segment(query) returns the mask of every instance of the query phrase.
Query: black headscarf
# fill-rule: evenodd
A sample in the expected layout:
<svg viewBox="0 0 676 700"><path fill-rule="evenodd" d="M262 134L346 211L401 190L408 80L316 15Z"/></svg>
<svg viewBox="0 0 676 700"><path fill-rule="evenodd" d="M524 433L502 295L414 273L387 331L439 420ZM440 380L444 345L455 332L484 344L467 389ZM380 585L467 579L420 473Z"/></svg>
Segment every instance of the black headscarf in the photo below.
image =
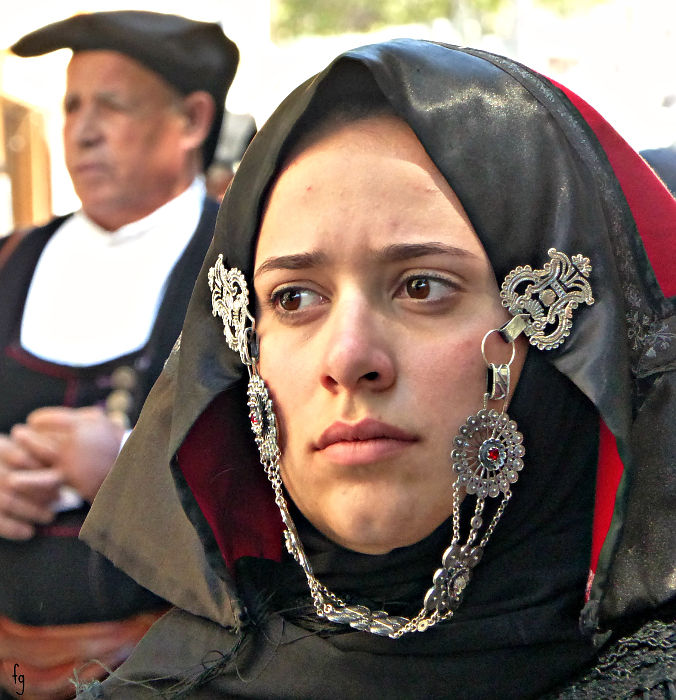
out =
<svg viewBox="0 0 676 700"><path fill-rule="evenodd" d="M221 652L245 642L219 675L220 692L245 697L355 697L386 691L387 697L534 697L582 666L594 653L592 641L577 629L589 564L600 426L601 454L595 526L601 533L592 564L598 566L582 619L589 633L671 600L674 593L674 539L670 516L676 500L673 475L674 347L673 302L664 298L644 250L637 223L659 256L676 224L676 212L670 195L602 120L582 102L515 62L478 51L412 40L400 40L349 51L290 95L261 130L246 153L221 209L214 240L196 284L181 338L110 478L106 481L83 531L85 538L147 587L187 611L178 630L196 636L196 615L221 625ZM594 306L578 311L570 337L556 351L530 351L509 412L524 434L527 456L523 475L454 620L424 633L390 641L352 630L335 635L303 618L303 579L301 570L281 556L280 523L248 429L243 388L246 370L224 343L220 321L212 317L207 272L222 252L226 266L240 268L251 284L256 237L265 197L290 148L329 106L359 93L382 94L395 112L409 124L462 203L490 259L498 281L519 264L542 268L550 247L591 258ZM300 518L299 529L318 577L337 592L409 612L421 599L448 539L446 524L419 544L376 557L341 550ZM122 669L140 680L153 675L153 665L143 665L162 636L158 629ZM202 647L195 641L175 668L198 663L216 634L209 628ZM611 528L602 507L613 500L621 476ZM159 552L167 526L172 528L173 544ZM614 482L608 485L607 464L615 459ZM644 189L640 202L631 186L637 180Z"/></svg>

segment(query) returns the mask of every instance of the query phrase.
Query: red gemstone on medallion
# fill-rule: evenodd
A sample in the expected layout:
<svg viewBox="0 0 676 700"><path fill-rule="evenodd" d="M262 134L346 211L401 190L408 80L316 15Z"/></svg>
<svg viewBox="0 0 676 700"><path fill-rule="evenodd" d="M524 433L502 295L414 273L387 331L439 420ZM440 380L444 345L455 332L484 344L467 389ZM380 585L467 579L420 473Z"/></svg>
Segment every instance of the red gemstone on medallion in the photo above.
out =
<svg viewBox="0 0 676 700"><path fill-rule="evenodd" d="M490 447L486 454L488 458L492 461L496 461L499 457L499 449L496 447Z"/></svg>

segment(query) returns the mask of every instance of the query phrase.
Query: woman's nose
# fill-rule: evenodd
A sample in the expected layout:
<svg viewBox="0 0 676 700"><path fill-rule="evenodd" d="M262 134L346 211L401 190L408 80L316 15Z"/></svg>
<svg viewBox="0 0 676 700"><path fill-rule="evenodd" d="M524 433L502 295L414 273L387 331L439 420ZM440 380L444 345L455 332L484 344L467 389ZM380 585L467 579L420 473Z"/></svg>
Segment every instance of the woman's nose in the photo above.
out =
<svg viewBox="0 0 676 700"><path fill-rule="evenodd" d="M343 389L351 391L362 389L370 391L384 391L394 384L396 376L396 359L387 326L387 320L370 308L367 303L354 302L334 307L326 330L326 347L323 364L321 382L326 389L333 392Z"/></svg>

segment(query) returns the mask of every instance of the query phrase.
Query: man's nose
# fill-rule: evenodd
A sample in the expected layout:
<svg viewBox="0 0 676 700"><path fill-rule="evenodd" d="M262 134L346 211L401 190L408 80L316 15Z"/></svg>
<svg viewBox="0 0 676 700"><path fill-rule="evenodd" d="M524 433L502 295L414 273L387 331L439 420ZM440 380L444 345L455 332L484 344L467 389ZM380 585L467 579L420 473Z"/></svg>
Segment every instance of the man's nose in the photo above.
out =
<svg viewBox="0 0 676 700"><path fill-rule="evenodd" d="M99 142L102 137L102 131L99 111L93 106L83 106L75 114L67 116L68 129L71 139L74 143L81 147L85 147L93 145Z"/></svg>

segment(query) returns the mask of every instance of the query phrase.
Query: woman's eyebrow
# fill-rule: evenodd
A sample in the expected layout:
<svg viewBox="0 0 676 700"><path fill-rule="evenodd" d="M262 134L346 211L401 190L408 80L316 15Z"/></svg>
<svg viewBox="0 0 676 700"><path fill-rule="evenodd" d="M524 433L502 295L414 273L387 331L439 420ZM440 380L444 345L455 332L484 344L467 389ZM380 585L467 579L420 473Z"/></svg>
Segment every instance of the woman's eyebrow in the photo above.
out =
<svg viewBox="0 0 676 700"><path fill-rule="evenodd" d="M318 251L312 251L312 252L293 254L268 258L259 265L254 274L254 279L261 274L274 270L292 270L313 268L327 263L328 258L325 253Z"/></svg>
<svg viewBox="0 0 676 700"><path fill-rule="evenodd" d="M385 262L394 262L431 255L442 254L451 255L460 257L477 258L476 254L466 249L439 242L429 242L427 243L408 243L392 244L376 252L375 257Z"/></svg>
<svg viewBox="0 0 676 700"><path fill-rule="evenodd" d="M460 257L477 258L475 254L466 249L453 246L439 242L430 242L428 243L405 243L389 245L372 253L372 257L377 261L394 262L431 255L446 254ZM259 265L254 274L254 279L264 273L275 270L294 270L315 268L328 263L328 256L323 251L311 251L311 252L269 257Z"/></svg>

